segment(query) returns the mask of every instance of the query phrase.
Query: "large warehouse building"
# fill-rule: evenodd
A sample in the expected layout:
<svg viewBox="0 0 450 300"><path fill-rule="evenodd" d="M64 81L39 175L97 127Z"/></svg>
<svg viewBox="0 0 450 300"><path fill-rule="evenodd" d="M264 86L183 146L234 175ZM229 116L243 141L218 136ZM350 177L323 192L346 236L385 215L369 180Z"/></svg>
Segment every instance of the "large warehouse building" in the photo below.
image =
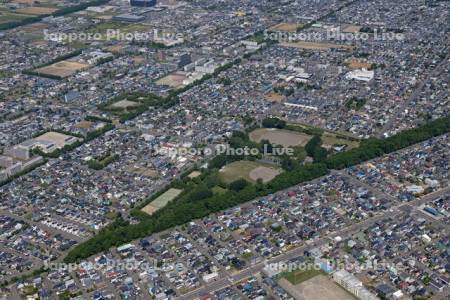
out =
<svg viewBox="0 0 450 300"><path fill-rule="evenodd" d="M130 4L131 6L142 7L151 7L156 5L156 0L130 0Z"/></svg>

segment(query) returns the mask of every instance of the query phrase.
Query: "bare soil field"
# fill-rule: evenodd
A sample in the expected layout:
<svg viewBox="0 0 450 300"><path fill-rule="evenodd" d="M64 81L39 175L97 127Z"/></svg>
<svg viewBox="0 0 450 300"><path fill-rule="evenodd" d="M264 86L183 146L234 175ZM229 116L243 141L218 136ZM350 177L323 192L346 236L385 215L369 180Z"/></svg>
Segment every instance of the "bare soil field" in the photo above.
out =
<svg viewBox="0 0 450 300"><path fill-rule="evenodd" d="M343 49L347 51L351 51L355 48L352 46L346 45L342 45L331 43L308 42L305 41L300 41L296 42L284 42L279 44L284 47L289 47L305 49L318 50L339 49Z"/></svg>
<svg viewBox="0 0 450 300"><path fill-rule="evenodd" d="M359 32L362 27L363 26L353 25L350 24L348 25L343 26L342 31L342 32L347 33L355 33Z"/></svg>
<svg viewBox="0 0 450 300"><path fill-rule="evenodd" d="M183 86L183 80L185 80L187 78L185 73L183 72L177 72L170 74L162 78L155 82L159 85L166 85L172 88L179 88Z"/></svg>
<svg viewBox="0 0 450 300"><path fill-rule="evenodd" d="M116 108L120 108L124 109L136 107L140 105L138 102L131 101L124 99L125 100L121 100L112 104L111 103L111 107Z"/></svg>
<svg viewBox="0 0 450 300"><path fill-rule="evenodd" d="M288 32L296 32L298 28L302 26L302 24L298 23L280 23L276 25L275 25L270 28L269 27L269 31Z"/></svg>
<svg viewBox="0 0 450 300"><path fill-rule="evenodd" d="M19 13L33 15L45 15L50 14L58 10L55 8L47 7L43 7L31 6L33 7L28 7L16 10Z"/></svg>
<svg viewBox="0 0 450 300"><path fill-rule="evenodd" d="M371 63L356 61L358 60L351 60L347 62L346 63L346 64L349 68L354 69L362 69L362 68L366 69L370 69L372 65Z"/></svg>
<svg viewBox="0 0 450 300"><path fill-rule="evenodd" d="M265 183L269 182L282 172L281 171L277 169L262 166L254 169L250 171L249 176L253 181L257 181L258 179L262 179L263 183Z"/></svg>
<svg viewBox="0 0 450 300"><path fill-rule="evenodd" d="M266 100L272 102L278 102L276 103L284 102L286 100L286 96L278 94L278 93L271 92L271 93L266 94L265 97Z"/></svg>
<svg viewBox="0 0 450 300"><path fill-rule="evenodd" d="M331 299L336 300L355 300L356 298L348 292L325 276L323 275L319 275L312 278L297 285L291 284L288 280L284 279L280 279L280 285L288 291L293 297L297 299L312 300L327 300Z"/></svg>
<svg viewBox="0 0 450 300"><path fill-rule="evenodd" d="M39 73L57 76L64 78L72 75L78 71L86 68L90 65L72 61L61 61L51 65L36 69L35 71Z"/></svg>
<svg viewBox="0 0 450 300"><path fill-rule="evenodd" d="M47 132L35 138L35 140L42 141L50 141L55 144L56 144L58 148L63 148L67 143L67 139L73 136L71 136L57 132L55 132L49 131L51 132Z"/></svg>
<svg viewBox="0 0 450 300"><path fill-rule="evenodd" d="M272 143L286 147L293 146L304 146L311 138L310 136L302 133L287 130L267 128L261 128L253 131L248 135L252 141L259 142L262 140L268 140Z"/></svg>

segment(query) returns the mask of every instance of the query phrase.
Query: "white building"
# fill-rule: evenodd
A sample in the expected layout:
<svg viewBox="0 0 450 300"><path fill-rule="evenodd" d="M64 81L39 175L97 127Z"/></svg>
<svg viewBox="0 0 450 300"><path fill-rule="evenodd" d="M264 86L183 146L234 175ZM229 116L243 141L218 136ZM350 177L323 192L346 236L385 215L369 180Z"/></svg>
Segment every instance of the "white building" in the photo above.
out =
<svg viewBox="0 0 450 300"><path fill-rule="evenodd" d="M353 275L345 270L340 270L333 273L333 279L340 285L348 291L360 299L365 300L377 300L380 299L370 292L363 286L362 282Z"/></svg>
<svg viewBox="0 0 450 300"><path fill-rule="evenodd" d="M353 80L351 79L368 82L373 79L374 75L374 70L360 69L358 70L353 70L346 74L345 78L349 80Z"/></svg>

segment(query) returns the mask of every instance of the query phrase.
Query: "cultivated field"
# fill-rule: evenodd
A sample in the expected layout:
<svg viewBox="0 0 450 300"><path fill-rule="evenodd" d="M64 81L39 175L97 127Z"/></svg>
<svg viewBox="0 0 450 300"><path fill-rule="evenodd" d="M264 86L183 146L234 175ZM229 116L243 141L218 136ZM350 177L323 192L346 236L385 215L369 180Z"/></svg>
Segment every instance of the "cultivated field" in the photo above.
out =
<svg viewBox="0 0 450 300"><path fill-rule="evenodd" d="M183 81L187 78L185 73L183 72L176 72L171 74L170 74L156 81L156 84L160 85L164 85L168 86L172 88L179 88L184 86L183 83Z"/></svg>
<svg viewBox="0 0 450 300"><path fill-rule="evenodd" d="M352 46L346 45L342 45L331 43L308 42L304 41L298 41L296 42L286 42L280 43L281 46L286 47L290 47L303 49L318 50L339 49L348 50L346 51L351 51L355 48Z"/></svg>
<svg viewBox="0 0 450 300"><path fill-rule="evenodd" d="M296 132L287 130L267 128L260 128L253 131L249 134L250 139L255 142L259 142L262 140L269 140L273 144L281 145L285 147L294 146L304 146L311 138L310 136L303 133Z"/></svg>
<svg viewBox="0 0 450 300"><path fill-rule="evenodd" d="M221 168L219 172L221 178L224 182L228 184L238 179L242 178L250 182L256 182L259 178L263 180L263 182L268 182L281 173L282 170L273 166L251 161L238 161L229 164Z"/></svg>
<svg viewBox="0 0 450 300"><path fill-rule="evenodd" d="M148 204L143 208L141 210L146 213L151 215L153 213L167 205L167 203L171 201L177 197L182 191L183 190L172 188L167 191Z"/></svg>
<svg viewBox="0 0 450 300"><path fill-rule="evenodd" d="M63 78L70 76L76 73L77 71L82 70L88 67L90 65L72 61L61 61L56 63L55 63L48 66L42 67L35 70L35 72L37 72L43 74L57 76Z"/></svg>

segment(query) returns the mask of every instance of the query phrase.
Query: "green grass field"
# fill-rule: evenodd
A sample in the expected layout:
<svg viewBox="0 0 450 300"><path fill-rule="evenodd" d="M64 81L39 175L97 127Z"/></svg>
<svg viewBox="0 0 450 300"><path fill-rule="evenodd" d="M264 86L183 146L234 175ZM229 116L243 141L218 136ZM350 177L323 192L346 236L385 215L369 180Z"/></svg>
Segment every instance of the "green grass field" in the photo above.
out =
<svg viewBox="0 0 450 300"><path fill-rule="evenodd" d="M21 21L22 20L31 17L28 15L21 14L7 13L1 13L0 16L0 24L5 23L17 21Z"/></svg>
<svg viewBox="0 0 450 300"><path fill-rule="evenodd" d="M258 167L262 167L266 169L270 172L274 172L275 175L282 170L271 165L261 163L252 161L236 161L225 166L219 171L219 175L221 179L228 184L238 179L242 178L250 182L256 183L256 180L250 176L250 172Z"/></svg>
<svg viewBox="0 0 450 300"><path fill-rule="evenodd" d="M328 132L324 132L321 138L324 144L331 145L329 146L338 145L347 145L346 151L351 149L356 148L360 145L358 141L354 141L347 138L341 137L334 134Z"/></svg>
<svg viewBox="0 0 450 300"><path fill-rule="evenodd" d="M281 276L285 278L289 281L289 282L295 285L299 284L312 278L319 275L326 275L325 271L312 269L313 270L295 270L291 272L285 273Z"/></svg>
<svg viewBox="0 0 450 300"><path fill-rule="evenodd" d="M161 208L165 206L169 202L176 198L182 191L183 190L172 188L170 189L158 197L153 201L152 200L151 205L156 207Z"/></svg>

